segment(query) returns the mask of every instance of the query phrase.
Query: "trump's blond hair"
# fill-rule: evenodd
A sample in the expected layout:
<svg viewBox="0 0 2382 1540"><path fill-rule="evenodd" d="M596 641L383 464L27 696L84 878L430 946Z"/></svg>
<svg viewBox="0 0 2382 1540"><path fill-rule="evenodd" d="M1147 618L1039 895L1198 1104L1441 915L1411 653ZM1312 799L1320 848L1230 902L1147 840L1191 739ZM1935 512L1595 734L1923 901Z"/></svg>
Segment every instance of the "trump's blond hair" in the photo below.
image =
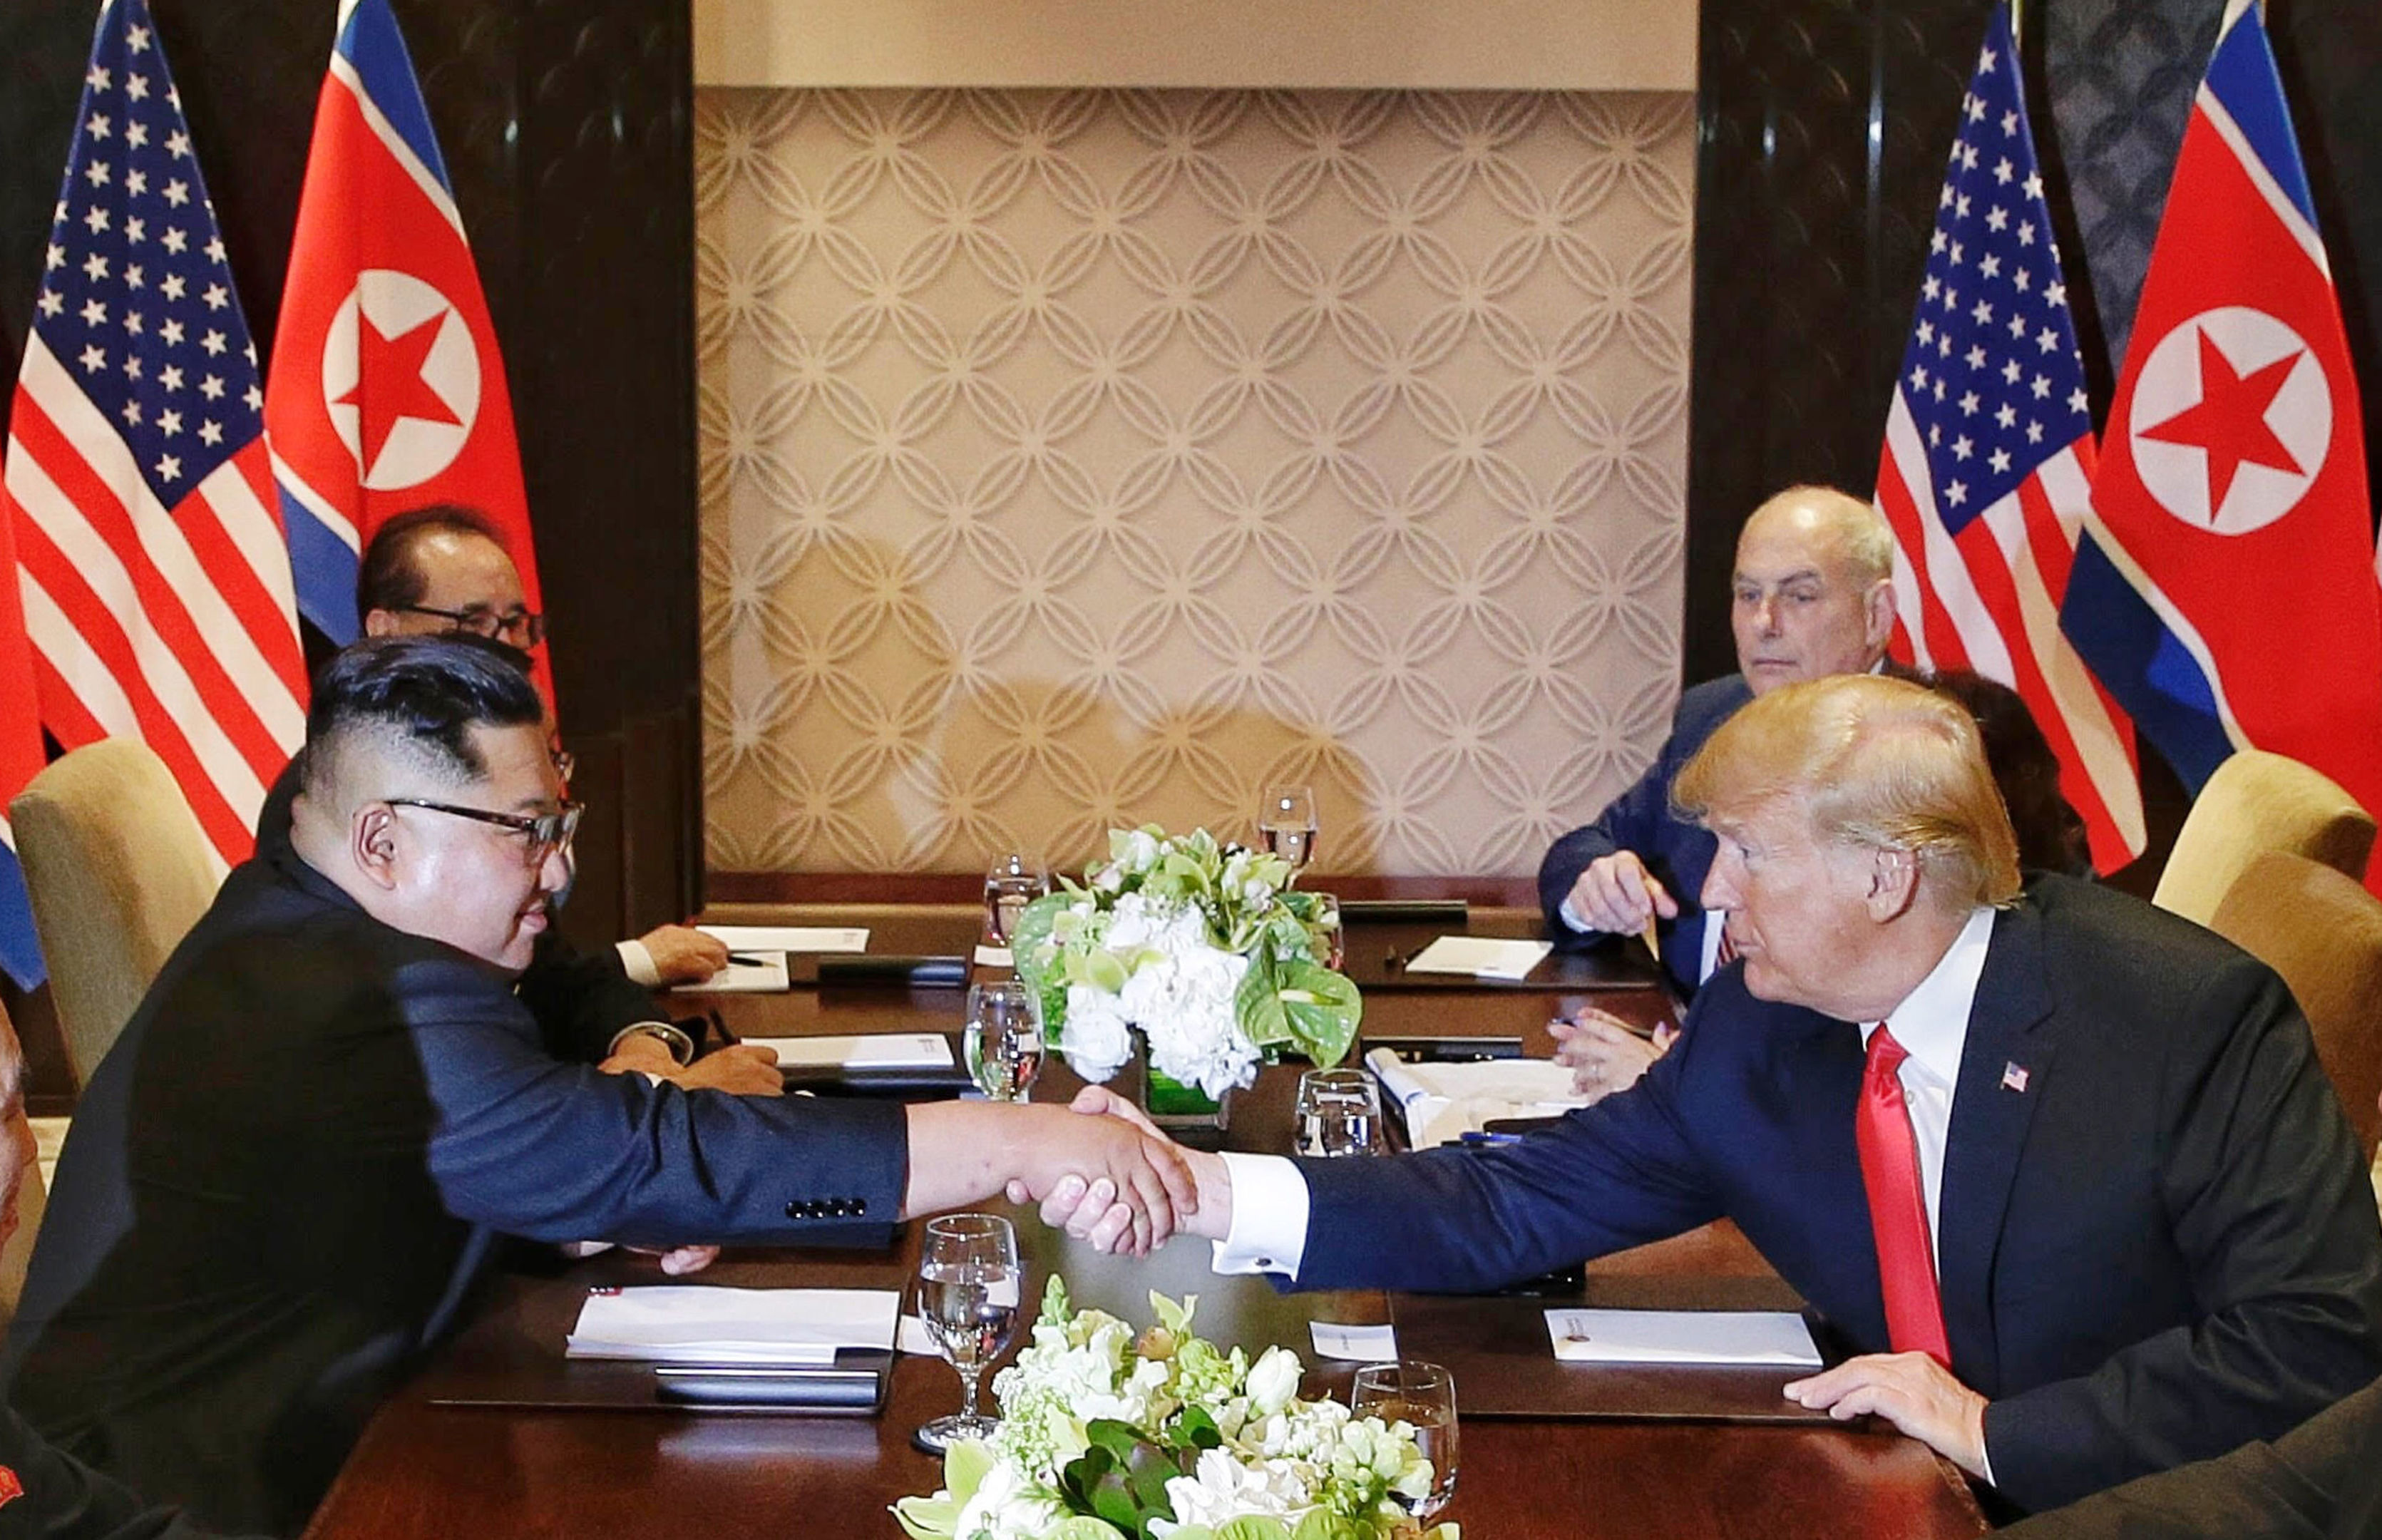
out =
<svg viewBox="0 0 2382 1540"><path fill-rule="evenodd" d="M1682 814L1710 827L1782 802L1802 811L1816 840L1908 854L1917 860L1922 890L1947 910L2008 904L2019 892L2016 838L1972 717L1959 703L1915 684L1875 675L1843 675L1782 686L1751 701L1723 724L1676 777L1672 798Z"/></svg>

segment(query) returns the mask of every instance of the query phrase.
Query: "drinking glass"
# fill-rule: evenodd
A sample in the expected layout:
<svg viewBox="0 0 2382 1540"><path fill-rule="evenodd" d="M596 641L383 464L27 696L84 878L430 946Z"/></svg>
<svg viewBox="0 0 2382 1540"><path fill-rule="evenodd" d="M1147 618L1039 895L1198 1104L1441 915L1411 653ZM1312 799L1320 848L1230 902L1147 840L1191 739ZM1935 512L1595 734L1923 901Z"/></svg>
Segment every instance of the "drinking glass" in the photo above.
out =
<svg viewBox="0 0 2382 1540"><path fill-rule="evenodd" d="M1319 959L1324 967L1336 971L1343 968L1344 962L1344 930L1340 902L1335 894L1325 893L1313 893L1314 906L1309 923L1316 932L1320 943Z"/></svg>
<svg viewBox="0 0 2382 1540"><path fill-rule="evenodd" d="M1456 1485L1458 1457L1458 1424L1453 1377L1446 1369L1430 1362L1405 1359L1396 1362L1366 1365L1357 1371L1351 1398L1352 1410L1357 1416L1373 1415L1387 1423L1403 1420L1414 1429L1419 1452L1433 1464L1433 1482L1430 1494L1411 1506L1412 1516L1427 1523L1447 1506Z"/></svg>
<svg viewBox="0 0 2382 1540"><path fill-rule="evenodd" d="M1306 868L1313 858L1319 828L1315 801L1308 788L1303 785L1279 785L1266 789L1257 822L1260 844L1270 853L1289 862L1295 873Z"/></svg>
<svg viewBox="0 0 2382 1540"><path fill-rule="evenodd" d="M987 1096L998 1102L1025 1101L1044 1059L1043 1035L1034 993L1022 980L1012 979L971 985L968 994L963 1049L971 1077Z"/></svg>
<svg viewBox="0 0 2382 1540"><path fill-rule="evenodd" d="M940 1351L958 1372L964 1390L961 1411L928 1423L918 1430L917 1441L939 1453L957 1443L986 1438L999 1426L998 1419L980 1414L976 1406L982 1372L1009 1346L1016 1324L1023 1281L1013 1230L1007 1220L988 1214L962 1214L928 1221L919 1260L917 1311Z"/></svg>
<svg viewBox="0 0 2382 1540"><path fill-rule="evenodd" d="M1019 918L1029 903L1051 891L1048 872L1039 857L1026 853L1010 853L996 859L988 872L984 888L988 935L996 945L1007 947Z"/></svg>
<svg viewBox="0 0 2382 1540"><path fill-rule="evenodd" d="M1360 1068L1312 1069L1301 1075L1295 1106L1295 1149L1299 1155L1333 1157L1376 1153L1381 1114L1378 1090L1370 1075Z"/></svg>

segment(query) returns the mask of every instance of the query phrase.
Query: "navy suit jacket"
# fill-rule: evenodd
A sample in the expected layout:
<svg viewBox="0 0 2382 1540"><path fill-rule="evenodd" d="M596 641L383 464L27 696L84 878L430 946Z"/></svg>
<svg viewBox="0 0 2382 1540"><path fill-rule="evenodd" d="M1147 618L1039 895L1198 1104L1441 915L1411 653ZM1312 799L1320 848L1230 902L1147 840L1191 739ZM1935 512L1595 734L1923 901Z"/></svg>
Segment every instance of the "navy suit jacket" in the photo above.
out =
<svg viewBox="0 0 2382 1540"><path fill-rule="evenodd" d="M2382 1373L2382 1228L2354 1140L2290 994L2273 972L2205 930L2094 885L2046 875L1996 919L1962 1055L1940 1194L1939 1273L1954 1374L1988 1398L1988 1454L2002 1495L2030 1510L2283 1432ZM1509 1148L1442 1150L1396 1160L1301 1162L1313 1202L1298 1287L1480 1290L1728 1216L1857 1352L1889 1346L1853 1128L1864 1056L1856 1026L1750 996L1736 965L1717 973L1697 998L1680 1043L1637 1086ZM2003 1084L2011 1066L2025 1071L2023 1090Z"/></svg>
<svg viewBox="0 0 2382 1540"><path fill-rule="evenodd" d="M301 1525L375 1406L459 1319L499 1238L605 1238L659 1247L692 1242L824 1243L882 1241L898 1214L908 1166L902 1108L841 1099L740 1097L611 1075L553 1056L509 979L466 954L377 922L286 846L239 867L164 969L79 1103L8 1342L15 1408L66 1452L209 1525L290 1534Z"/></svg>
<svg viewBox="0 0 2382 1540"><path fill-rule="evenodd" d="M1595 822L1560 837L1551 847L1539 870L1539 889L1551 937L1576 935L1558 910L1580 875L1594 860L1624 849L1633 851L1679 904L1676 919L1657 922L1664 966L1686 994L1699 987L1704 925L1699 896L1717 846L1713 834L1673 813L1670 799L1674 778L1722 723L1753 697L1742 674L1734 674L1687 689L1675 712L1672 732L1645 774L1604 809Z"/></svg>

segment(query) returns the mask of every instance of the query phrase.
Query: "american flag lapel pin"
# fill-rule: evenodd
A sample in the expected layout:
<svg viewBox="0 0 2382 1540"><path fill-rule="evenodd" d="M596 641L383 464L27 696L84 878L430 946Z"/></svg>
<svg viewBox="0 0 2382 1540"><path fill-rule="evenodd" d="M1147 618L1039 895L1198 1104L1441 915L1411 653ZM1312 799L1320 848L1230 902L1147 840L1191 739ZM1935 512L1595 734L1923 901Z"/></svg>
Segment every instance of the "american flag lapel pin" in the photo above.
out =
<svg viewBox="0 0 2382 1540"><path fill-rule="evenodd" d="M2000 1081L2001 1089L2023 1094L2028 1089L2030 1075L2028 1068L2013 1062L2007 1062Z"/></svg>

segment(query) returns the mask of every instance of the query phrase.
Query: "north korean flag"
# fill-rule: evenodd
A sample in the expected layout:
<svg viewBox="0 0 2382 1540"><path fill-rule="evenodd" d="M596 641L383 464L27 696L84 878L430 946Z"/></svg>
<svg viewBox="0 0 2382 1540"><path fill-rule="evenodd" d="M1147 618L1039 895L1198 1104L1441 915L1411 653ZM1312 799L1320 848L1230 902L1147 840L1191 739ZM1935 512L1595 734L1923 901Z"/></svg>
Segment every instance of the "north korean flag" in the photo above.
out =
<svg viewBox="0 0 2382 1540"><path fill-rule="evenodd" d="M542 609L514 427L501 356L452 188L410 59L387 0L342 0L337 40L319 103L265 400L264 423L289 536L301 611L326 634L344 644L360 631L353 598L360 549L391 515L435 503L460 504L483 512L497 528L520 573L530 609Z"/></svg>
<svg viewBox="0 0 2382 1540"><path fill-rule="evenodd" d="M2189 120L2103 444L2088 522L2063 604L2062 623L2081 654L2189 785L2196 788L2235 749L2253 746L2296 758L2328 775L2372 810L2382 813L2382 586L2376 586L2358 392L2326 252L2266 32L2256 6L2234 0Z"/></svg>

